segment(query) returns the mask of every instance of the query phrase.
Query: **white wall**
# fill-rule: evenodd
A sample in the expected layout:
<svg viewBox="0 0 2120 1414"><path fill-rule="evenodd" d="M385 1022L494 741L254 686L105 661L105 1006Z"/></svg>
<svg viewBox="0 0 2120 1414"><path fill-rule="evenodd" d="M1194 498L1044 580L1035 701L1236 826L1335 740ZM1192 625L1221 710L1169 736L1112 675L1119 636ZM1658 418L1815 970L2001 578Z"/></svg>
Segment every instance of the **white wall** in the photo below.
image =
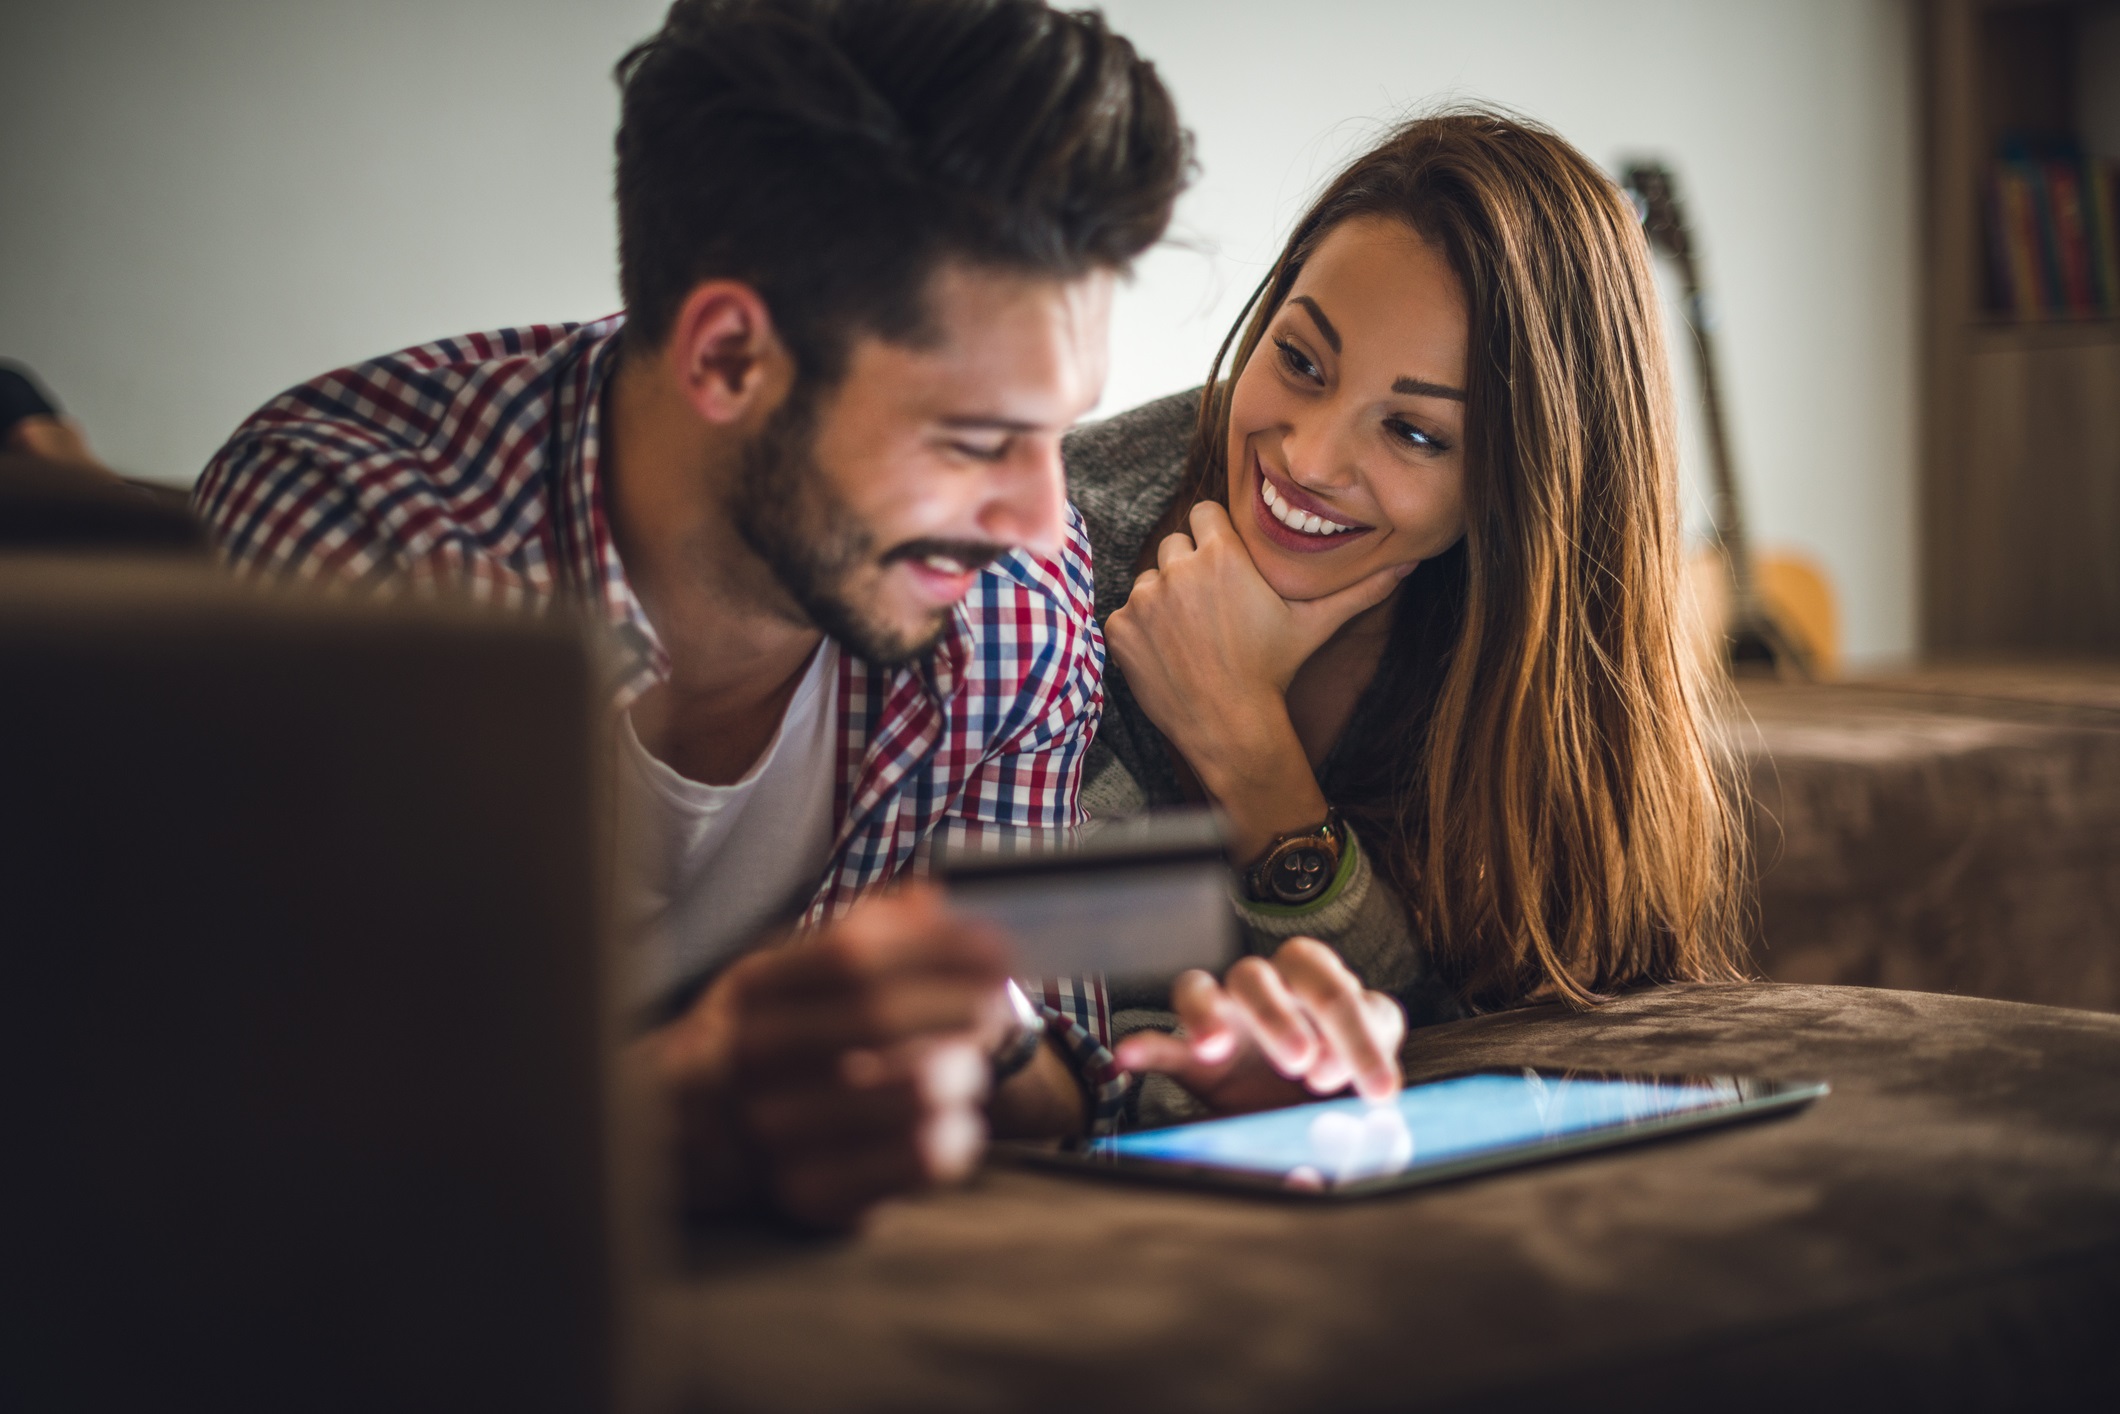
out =
<svg viewBox="0 0 2120 1414"><path fill-rule="evenodd" d="M113 462L146 474L187 481L240 416L285 385L341 362L452 331L602 314L616 304L609 196L613 61L658 19L658 0L367 0L356 6L280 0L70 0L10 18L0 89L0 353L38 366ZM1805 549L1826 563L1839 592L1850 656L1884 661L1912 651L1915 265L1912 34L1905 0L1386 0L1108 0L1106 12L1162 69L1199 137L1204 177L1182 206L1174 246L1151 255L1119 307L1108 410L1198 382L1214 347L1306 197L1391 114L1447 97L1502 102L1553 124L1600 161L1658 153L1678 167L1718 295L1736 441L1758 539Z"/></svg>
<svg viewBox="0 0 2120 1414"><path fill-rule="evenodd" d="M611 187L615 60L660 21L659 0L33 0L8 6L0 66L0 353L36 366L108 460L137 473L188 483L244 414L287 385L357 358L458 331L607 314L617 306Z"/></svg>

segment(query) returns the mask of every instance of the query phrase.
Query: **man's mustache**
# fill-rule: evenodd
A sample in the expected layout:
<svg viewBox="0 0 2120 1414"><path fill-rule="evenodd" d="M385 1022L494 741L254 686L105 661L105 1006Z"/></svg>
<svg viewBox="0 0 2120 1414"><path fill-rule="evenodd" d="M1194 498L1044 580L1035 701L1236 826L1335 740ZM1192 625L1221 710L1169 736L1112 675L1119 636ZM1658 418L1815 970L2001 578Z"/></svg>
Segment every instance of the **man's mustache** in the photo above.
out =
<svg viewBox="0 0 2120 1414"><path fill-rule="evenodd" d="M886 568L898 562L923 560L931 556L945 557L963 565L968 572L976 572L1010 551L1012 547L986 542L934 539L918 539L895 546L881 557L880 564Z"/></svg>

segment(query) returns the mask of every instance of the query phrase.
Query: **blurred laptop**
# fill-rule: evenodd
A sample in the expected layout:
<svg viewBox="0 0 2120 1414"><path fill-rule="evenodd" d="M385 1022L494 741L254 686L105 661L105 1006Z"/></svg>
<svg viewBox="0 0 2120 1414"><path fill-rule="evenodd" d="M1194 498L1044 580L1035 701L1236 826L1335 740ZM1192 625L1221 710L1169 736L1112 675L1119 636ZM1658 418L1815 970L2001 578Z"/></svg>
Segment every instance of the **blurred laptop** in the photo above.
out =
<svg viewBox="0 0 2120 1414"><path fill-rule="evenodd" d="M435 607L389 609L236 589L203 565L96 557L0 559L0 1102L7 1124L0 1276L0 1408L31 1410L608 1410L641 1398L628 1338L635 1266L607 1057L598 682L585 637L569 627Z"/></svg>

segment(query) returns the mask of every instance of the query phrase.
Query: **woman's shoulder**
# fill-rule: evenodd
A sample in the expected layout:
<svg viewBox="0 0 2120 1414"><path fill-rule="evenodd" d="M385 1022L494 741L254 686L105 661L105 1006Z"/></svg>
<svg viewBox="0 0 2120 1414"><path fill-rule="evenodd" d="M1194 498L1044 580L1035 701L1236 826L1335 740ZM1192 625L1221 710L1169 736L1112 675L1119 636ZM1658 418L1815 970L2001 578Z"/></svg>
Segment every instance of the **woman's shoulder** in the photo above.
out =
<svg viewBox="0 0 2120 1414"><path fill-rule="evenodd" d="M1166 471L1172 461L1182 466L1195 426L1202 389L1197 387L1159 398L1095 422L1083 424L1067 434L1063 444L1071 483L1078 475L1098 486L1116 479L1149 477Z"/></svg>
<svg viewBox="0 0 2120 1414"><path fill-rule="evenodd" d="M1119 585L1119 603L1144 539L1169 502L1183 474L1197 416L1202 389L1195 388L1152 401L1068 433L1062 444L1069 496L1086 520L1099 583L1098 610L1100 616L1116 605L1107 605L1106 587Z"/></svg>

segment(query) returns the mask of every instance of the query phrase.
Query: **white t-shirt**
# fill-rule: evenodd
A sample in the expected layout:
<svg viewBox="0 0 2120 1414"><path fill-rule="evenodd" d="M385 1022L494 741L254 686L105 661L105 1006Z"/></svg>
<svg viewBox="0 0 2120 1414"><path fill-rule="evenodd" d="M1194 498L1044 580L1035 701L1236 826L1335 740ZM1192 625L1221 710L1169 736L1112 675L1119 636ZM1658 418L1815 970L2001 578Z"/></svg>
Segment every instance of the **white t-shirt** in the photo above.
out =
<svg viewBox="0 0 2120 1414"><path fill-rule="evenodd" d="M834 838L839 648L829 638L817 650L772 740L742 779L724 787L692 781L650 754L640 743L628 715L621 724L621 766L633 821L642 832L627 853L624 901L629 933L637 942L637 1001L649 1006L680 984L748 947L770 926L787 922L807 904L821 879Z"/></svg>

